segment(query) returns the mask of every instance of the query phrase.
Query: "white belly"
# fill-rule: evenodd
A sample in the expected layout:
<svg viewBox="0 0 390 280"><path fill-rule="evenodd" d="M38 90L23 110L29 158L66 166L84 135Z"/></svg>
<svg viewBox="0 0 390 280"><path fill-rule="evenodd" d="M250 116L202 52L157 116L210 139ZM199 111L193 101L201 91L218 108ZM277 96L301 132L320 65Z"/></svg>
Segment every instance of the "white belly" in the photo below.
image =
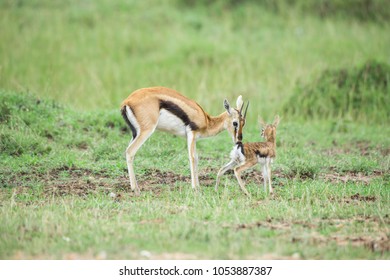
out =
<svg viewBox="0 0 390 280"><path fill-rule="evenodd" d="M164 131L180 136L186 136L186 127L182 120L175 116L175 115L164 109L163 108L160 112L159 121L158 119L157 129L163 131Z"/></svg>
<svg viewBox="0 0 390 280"><path fill-rule="evenodd" d="M273 162L273 158L268 158L270 157L264 158L266 157L261 157L257 156L258 162L262 165L266 164L268 162L272 164Z"/></svg>

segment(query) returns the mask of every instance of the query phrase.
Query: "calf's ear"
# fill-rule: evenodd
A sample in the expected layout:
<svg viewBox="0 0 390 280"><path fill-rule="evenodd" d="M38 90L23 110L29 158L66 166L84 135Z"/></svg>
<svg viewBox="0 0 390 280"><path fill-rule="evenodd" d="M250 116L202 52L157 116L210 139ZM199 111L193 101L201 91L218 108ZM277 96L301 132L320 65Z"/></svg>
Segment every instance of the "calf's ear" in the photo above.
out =
<svg viewBox="0 0 390 280"><path fill-rule="evenodd" d="M243 103L242 95L241 95L237 98L236 105L237 110L241 110Z"/></svg>
<svg viewBox="0 0 390 280"><path fill-rule="evenodd" d="M273 125L276 127L277 127L280 121L280 119L279 115L276 115L274 119Z"/></svg>

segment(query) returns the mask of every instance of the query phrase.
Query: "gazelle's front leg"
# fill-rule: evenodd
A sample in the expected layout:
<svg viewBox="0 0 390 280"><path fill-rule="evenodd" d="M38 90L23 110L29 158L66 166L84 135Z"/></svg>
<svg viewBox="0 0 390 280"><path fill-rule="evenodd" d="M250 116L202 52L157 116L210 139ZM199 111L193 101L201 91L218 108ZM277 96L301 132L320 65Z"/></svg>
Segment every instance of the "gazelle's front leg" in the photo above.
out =
<svg viewBox="0 0 390 280"><path fill-rule="evenodd" d="M195 191L199 189L198 168L197 164L198 158L196 152L196 137L194 132L188 129L187 134L187 144L189 157L191 176L191 183L192 187Z"/></svg>
<svg viewBox="0 0 390 280"><path fill-rule="evenodd" d="M261 164L262 173L263 177L264 190L266 193L267 189L267 180L268 174L267 169L266 162L265 162Z"/></svg>
<svg viewBox="0 0 390 280"><path fill-rule="evenodd" d="M218 189L218 185L219 185L220 178L223 174L229 170L234 168L237 164L236 161L233 160L231 161L219 170L219 173L218 171L215 187L215 191L219 190Z"/></svg>
<svg viewBox="0 0 390 280"><path fill-rule="evenodd" d="M246 195L250 196L249 192L247 191L245 187L245 183L242 181L241 176L241 172L242 172L247 169L253 166L257 163L257 160L251 160L253 161L248 161L246 162L242 165L234 169L234 173L237 179L241 189Z"/></svg>

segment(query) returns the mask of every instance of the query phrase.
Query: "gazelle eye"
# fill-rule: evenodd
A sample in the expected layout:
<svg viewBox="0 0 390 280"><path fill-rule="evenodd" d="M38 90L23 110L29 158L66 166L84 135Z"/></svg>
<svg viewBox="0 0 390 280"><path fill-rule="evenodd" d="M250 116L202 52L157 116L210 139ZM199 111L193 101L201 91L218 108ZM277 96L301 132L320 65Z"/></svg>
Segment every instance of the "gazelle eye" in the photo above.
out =
<svg viewBox="0 0 390 280"><path fill-rule="evenodd" d="M239 126L238 125L238 124L235 120L233 123L234 128L235 127Z"/></svg>

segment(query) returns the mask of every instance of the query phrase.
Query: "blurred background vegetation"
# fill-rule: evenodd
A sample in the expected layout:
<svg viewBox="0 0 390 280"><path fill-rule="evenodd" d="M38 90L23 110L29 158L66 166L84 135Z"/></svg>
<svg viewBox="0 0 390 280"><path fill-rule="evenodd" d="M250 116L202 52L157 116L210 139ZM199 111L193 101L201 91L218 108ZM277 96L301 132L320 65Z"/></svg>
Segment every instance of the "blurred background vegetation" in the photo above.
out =
<svg viewBox="0 0 390 280"><path fill-rule="evenodd" d="M255 120L258 114L270 119L278 112L284 119L341 118L367 122L388 123L389 118L390 1L386 0L282 0L278 1L232 0L220 1L192 0L143 1L121 0L0 0L0 88L8 91L29 92L39 97L48 97L82 110L92 111L99 109L117 110L121 101L137 88L159 85L173 88L194 99L213 115L221 113L223 97L233 101L239 93L251 101L250 119Z"/></svg>

